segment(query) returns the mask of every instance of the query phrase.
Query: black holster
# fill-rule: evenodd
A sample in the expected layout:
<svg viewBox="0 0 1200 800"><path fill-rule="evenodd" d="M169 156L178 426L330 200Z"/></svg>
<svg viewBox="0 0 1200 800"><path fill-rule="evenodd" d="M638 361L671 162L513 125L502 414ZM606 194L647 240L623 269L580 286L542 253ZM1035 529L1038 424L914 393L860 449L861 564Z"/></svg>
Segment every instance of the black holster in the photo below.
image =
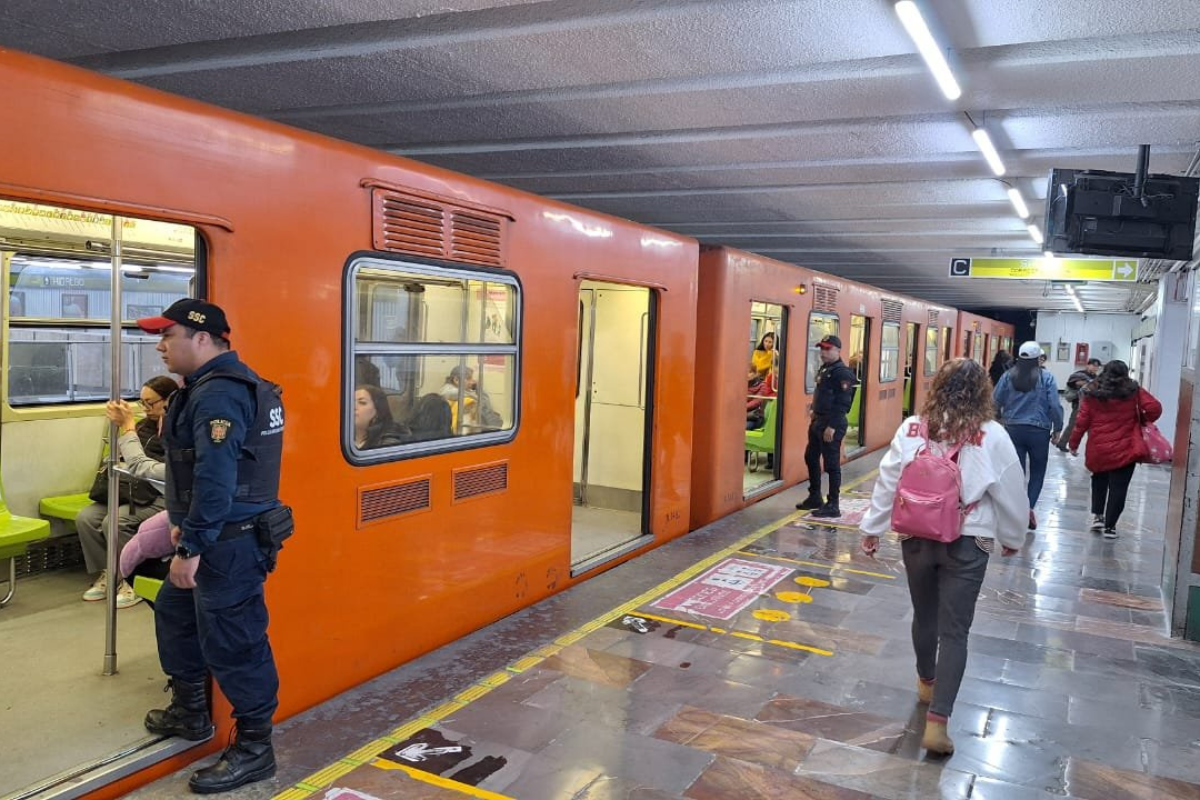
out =
<svg viewBox="0 0 1200 800"><path fill-rule="evenodd" d="M256 516L254 521L257 540L259 546L267 556L267 572L273 571L276 565L278 553L283 548L283 542L294 533L294 522L292 510L289 506L282 505Z"/></svg>

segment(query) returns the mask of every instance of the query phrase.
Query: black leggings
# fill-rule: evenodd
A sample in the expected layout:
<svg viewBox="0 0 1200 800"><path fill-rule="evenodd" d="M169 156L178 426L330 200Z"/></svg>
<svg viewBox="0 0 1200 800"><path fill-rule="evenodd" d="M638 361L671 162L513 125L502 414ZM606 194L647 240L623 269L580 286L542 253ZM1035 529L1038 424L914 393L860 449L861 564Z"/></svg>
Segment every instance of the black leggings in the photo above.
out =
<svg viewBox="0 0 1200 800"><path fill-rule="evenodd" d="M1091 507L1093 515L1104 516L1105 529L1114 529L1125 507L1128 488L1136 466L1135 462L1116 469L1092 474L1091 482Z"/></svg>

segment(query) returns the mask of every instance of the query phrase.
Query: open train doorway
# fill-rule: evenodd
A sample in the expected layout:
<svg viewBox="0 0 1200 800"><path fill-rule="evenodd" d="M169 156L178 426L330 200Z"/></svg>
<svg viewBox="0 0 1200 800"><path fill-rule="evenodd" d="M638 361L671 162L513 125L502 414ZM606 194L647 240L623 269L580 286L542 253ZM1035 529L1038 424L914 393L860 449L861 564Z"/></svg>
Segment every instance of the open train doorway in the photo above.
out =
<svg viewBox="0 0 1200 800"><path fill-rule="evenodd" d="M752 301L749 337L744 449L743 496L749 497L778 482L781 476L781 453L777 443L782 441L781 432L784 416L783 373L786 351L785 308L777 304Z"/></svg>
<svg viewBox="0 0 1200 800"><path fill-rule="evenodd" d="M854 398L848 416L848 427L843 446L846 456L855 454L865 446L866 393L865 382L869 367L870 319L861 315L852 315L849 348L848 366L854 370L857 380Z"/></svg>
<svg viewBox="0 0 1200 800"><path fill-rule="evenodd" d="M571 559L573 574L584 572L644 544L643 538L648 536L648 452L650 413L648 399L653 381L654 296L649 288L584 280L580 288L573 469L574 501L572 517Z"/></svg>
<svg viewBox="0 0 1200 800"><path fill-rule="evenodd" d="M904 383L903 418L907 418L914 413L916 398L916 383L918 366L921 362L921 349L923 344L920 338L920 327L918 323L908 322L906 326L906 342L907 350L904 371Z"/></svg>

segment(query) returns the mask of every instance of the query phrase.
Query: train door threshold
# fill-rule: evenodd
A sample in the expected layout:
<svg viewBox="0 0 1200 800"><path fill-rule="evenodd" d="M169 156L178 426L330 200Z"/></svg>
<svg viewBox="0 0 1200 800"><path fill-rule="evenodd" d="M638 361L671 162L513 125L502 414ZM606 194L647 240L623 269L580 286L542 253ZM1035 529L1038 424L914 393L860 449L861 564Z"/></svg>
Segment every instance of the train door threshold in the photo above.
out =
<svg viewBox="0 0 1200 800"><path fill-rule="evenodd" d="M598 568L603 565L628 553L648 545L653 541L653 535L643 535L609 549L588 557L572 566L571 571L571 577L576 577Z"/></svg>
<svg viewBox="0 0 1200 800"><path fill-rule="evenodd" d="M209 741L211 737L198 741L191 741L176 737L149 737L125 749L94 762L80 765L38 782L5 796L1 800L70 800L95 791L137 772Z"/></svg>

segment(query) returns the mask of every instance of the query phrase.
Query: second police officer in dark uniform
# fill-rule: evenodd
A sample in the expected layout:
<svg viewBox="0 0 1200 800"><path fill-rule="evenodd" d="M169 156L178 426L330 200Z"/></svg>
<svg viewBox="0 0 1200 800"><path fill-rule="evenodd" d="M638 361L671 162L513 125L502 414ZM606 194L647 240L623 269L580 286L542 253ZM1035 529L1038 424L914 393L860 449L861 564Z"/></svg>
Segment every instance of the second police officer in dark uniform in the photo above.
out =
<svg viewBox="0 0 1200 800"><path fill-rule="evenodd" d="M272 717L277 706L278 676L267 634L268 615L263 592L266 575L273 568L279 540L290 533L290 511L278 501L283 432L283 407L279 387L258 377L229 348L229 326L222 308L200 300L185 299L172 304L161 316L137 320L142 330L163 335L157 348L170 371L184 377L184 386L171 398L163 432L167 453L167 505L176 552L156 601L155 620L160 662L174 692L169 707L148 712L144 725L153 733L199 740L212 734L205 686L210 671L232 706L238 734L216 764L192 774L189 785L197 793L221 792L275 775L275 760L271 743Z"/></svg>
<svg viewBox="0 0 1200 800"><path fill-rule="evenodd" d="M809 496L796 507L812 511L810 516L821 518L836 518L840 516L841 444L848 427L847 414L851 407L858 381L854 372L840 358L841 342L839 337L827 334L818 344L822 365L817 374L805 459L809 475ZM827 500L821 497L821 463L829 477L829 488Z"/></svg>

